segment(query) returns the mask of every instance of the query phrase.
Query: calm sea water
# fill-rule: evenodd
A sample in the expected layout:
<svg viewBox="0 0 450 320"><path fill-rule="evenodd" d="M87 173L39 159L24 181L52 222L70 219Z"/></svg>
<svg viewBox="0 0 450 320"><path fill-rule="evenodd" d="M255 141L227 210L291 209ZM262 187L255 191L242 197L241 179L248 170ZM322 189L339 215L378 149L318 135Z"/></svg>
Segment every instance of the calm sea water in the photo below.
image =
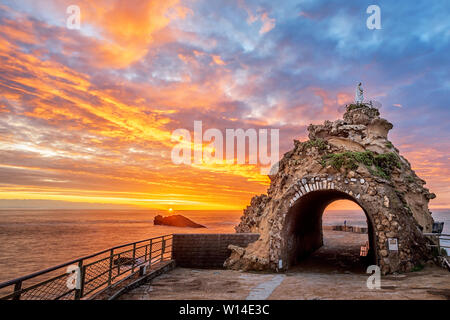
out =
<svg viewBox="0 0 450 320"><path fill-rule="evenodd" d="M176 212L208 227L203 229L180 228L164 226L153 226L153 218L158 214L168 215L157 211L89 210L0 210L0 282L36 271L102 250L113 246L171 233L227 233L234 232L234 227L239 221L242 211L184 211ZM323 225L342 224L345 219L348 225L364 226L367 221L362 211L327 211L323 216ZM445 221L444 231L450 234L450 210L445 211L435 211L433 215L436 221Z"/></svg>

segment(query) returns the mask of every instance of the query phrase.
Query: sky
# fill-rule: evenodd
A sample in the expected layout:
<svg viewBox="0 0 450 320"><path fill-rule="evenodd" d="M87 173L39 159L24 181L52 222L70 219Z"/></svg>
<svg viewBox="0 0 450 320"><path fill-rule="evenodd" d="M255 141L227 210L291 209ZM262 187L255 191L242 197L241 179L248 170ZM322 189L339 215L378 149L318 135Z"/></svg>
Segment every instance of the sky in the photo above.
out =
<svg viewBox="0 0 450 320"><path fill-rule="evenodd" d="M345 104L353 101L356 83L362 81L366 98L381 103L381 116L394 123L389 138L437 197L430 203L432 208L450 208L450 125L449 121L450 71L450 1L334 1L288 0L284 1L228 0L73 0L19 1L0 0L0 208L24 207L61 208L99 207L177 209L241 209L248 205L252 196L266 192L270 179L261 173L257 165L219 163L175 164L170 155L177 142L172 139L172 131L183 128L193 132L194 121L202 121L203 129L280 129L280 157L293 147L293 139L307 140L307 125L340 118ZM366 8L373 4L379 5L381 14L381 29L368 29ZM67 27L68 6L76 4L81 10L80 30Z"/></svg>

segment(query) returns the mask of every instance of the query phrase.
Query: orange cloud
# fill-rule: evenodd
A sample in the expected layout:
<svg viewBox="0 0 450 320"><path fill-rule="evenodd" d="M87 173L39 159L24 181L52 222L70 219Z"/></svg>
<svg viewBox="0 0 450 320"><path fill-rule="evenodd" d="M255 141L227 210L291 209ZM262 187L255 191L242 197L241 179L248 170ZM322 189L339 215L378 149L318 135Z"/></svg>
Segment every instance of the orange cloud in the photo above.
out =
<svg viewBox="0 0 450 320"><path fill-rule="evenodd" d="M181 5L179 0L154 1L150 0L99 0L95 1L81 0L76 3L80 7L81 15L81 33L89 35L99 35L95 49L90 52L94 55L92 60L105 67L123 68L145 56L151 48L173 39L174 35L171 30L167 28L172 20L183 19L193 11ZM63 0L54 0L53 2L60 12L65 12L66 7L73 4L73 1Z"/></svg>
<svg viewBox="0 0 450 320"><path fill-rule="evenodd" d="M226 64L221 58L219 55L212 55L212 58L215 64L220 65L226 65Z"/></svg>
<svg viewBox="0 0 450 320"><path fill-rule="evenodd" d="M196 208L234 208L243 207L255 193L262 193L268 185L267 177L261 176L258 168L244 165L229 166L225 164L194 166L175 166L170 159L170 151L174 144L171 140L171 129L167 128L174 120L168 115L176 115L180 110L194 108L219 110L228 108L219 106L226 96L219 94L230 79L226 72L217 77L212 76L206 85L178 83L159 88L144 84L123 84L128 90L103 89L98 87L87 74L70 68L56 61L41 59L40 54L21 53L12 40L20 34L3 28L4 39L0 42L0 58L5 62L0 69L9 81L1 83L1 94L10 104L0 103L0 112L10 115L8 121L10 136L0 135L0 150L4 155L0 162L0 172L9 178L0 184L0 199L40 199L103 203L130 204L148 207L163 207L169 204L177 209ZM138 92L136 98L127 92ZM223 184L219 189L216 182L220 180ZM165 107L160 110L152 105Z"/></svg>
<svg viewBox="0 0 450 320"><path fill-rule="evenodd" d="M205 127L225 128L283 126L285 150L292 147L292 137L306 137L305 125L340 116L337 106L352 100L353 88L333 92L321 87L307 86L294 93L290 86L280 89L277 83L286 79L268 58L248 61L249 56L234 55L231 64L224 60L220 40L209 35L203 36L174 28L178 21L194 13L177 0L159 1L78 0L82 15L82 31L72 31L63 27L65 7L73 2L54 0L57 24L51 19L46 22L21 16L15 20L2 17L0 32L0 153L0 199L40 199L98 203L130 204L148 207L201 208L243 208L253 195L265 192L269 181L256 166L220 163L184 166L173 164L170 158L172 130L179 128L192 129L193 120L205 119ZM416 170L429 182L431 191L440 190L436 203L442 207L450 198L448 186L448 161L443 154L423 146L401 146L400 150L408 157ZM263 11L249 12L249 23L260 22L262 35L274 28L276 21Z"/></svg>
<svg viewBox="0 0 450 320"><path fill-rule="evenodd" d="M276 19L272 18L270 18L267 12L257 12L261 10L259 10L254 14L250 8L247 5L244 0L238 0L238 6L244 10L245 10L248 16L247 21L248 24L252 24L260 20L262 24L260 29L259 32L260 35L264 34L272 30L276 25Z"/></svg>
<svg viewBox="0 0 450 320"><path fill-rule="evenodd" d="M259 33L262 34L266 33L270 31L274 28L276 24L276 20L274 18L270 18L266 12L262 14L260 18L262 23L261 29L260 29Z"/></svg>

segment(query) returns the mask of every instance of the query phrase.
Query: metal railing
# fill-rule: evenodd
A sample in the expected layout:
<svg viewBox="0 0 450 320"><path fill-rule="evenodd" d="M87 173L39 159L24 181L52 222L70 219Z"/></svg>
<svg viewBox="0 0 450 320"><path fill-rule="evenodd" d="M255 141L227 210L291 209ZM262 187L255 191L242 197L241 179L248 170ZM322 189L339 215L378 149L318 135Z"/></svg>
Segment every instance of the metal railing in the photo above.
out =
<svg viewBox="0 0 450 320"><path fill-rule="evenodd" d="M150 268L161 262L172 259L172 234L125 244L107 249L75 260L9 281L0 284L0 299L5 300L77 300L86 298L123 280L145 266Z"/></svg>
<svg viewBox="0 0 450 320"><path fill-rule="evenodd" d="M442 252L444 252L440 249L450 249L450 246L442 245L441 242L442 240L446 241L450 241L450 234L438 233L424 233L423 235L434 239L437 244L429 244L428 246L433 248L437 248L437 251L438 255L442 255Z"/></svg>

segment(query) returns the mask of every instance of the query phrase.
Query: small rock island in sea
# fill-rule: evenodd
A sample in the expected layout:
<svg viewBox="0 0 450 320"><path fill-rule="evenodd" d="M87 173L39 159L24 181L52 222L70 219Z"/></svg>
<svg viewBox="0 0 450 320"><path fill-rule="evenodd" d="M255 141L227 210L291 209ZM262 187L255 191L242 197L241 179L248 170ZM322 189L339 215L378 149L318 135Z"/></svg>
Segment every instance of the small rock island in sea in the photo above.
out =
<svg viewBox="0 0 450 320"><path fill-rule="evenodd" d="M181 215L175 215L164 217L160 215L157 215L154 219L154 225L163 225L179 227L203 228L207 228L205 226L198 224L187 218Z"/></svg>

